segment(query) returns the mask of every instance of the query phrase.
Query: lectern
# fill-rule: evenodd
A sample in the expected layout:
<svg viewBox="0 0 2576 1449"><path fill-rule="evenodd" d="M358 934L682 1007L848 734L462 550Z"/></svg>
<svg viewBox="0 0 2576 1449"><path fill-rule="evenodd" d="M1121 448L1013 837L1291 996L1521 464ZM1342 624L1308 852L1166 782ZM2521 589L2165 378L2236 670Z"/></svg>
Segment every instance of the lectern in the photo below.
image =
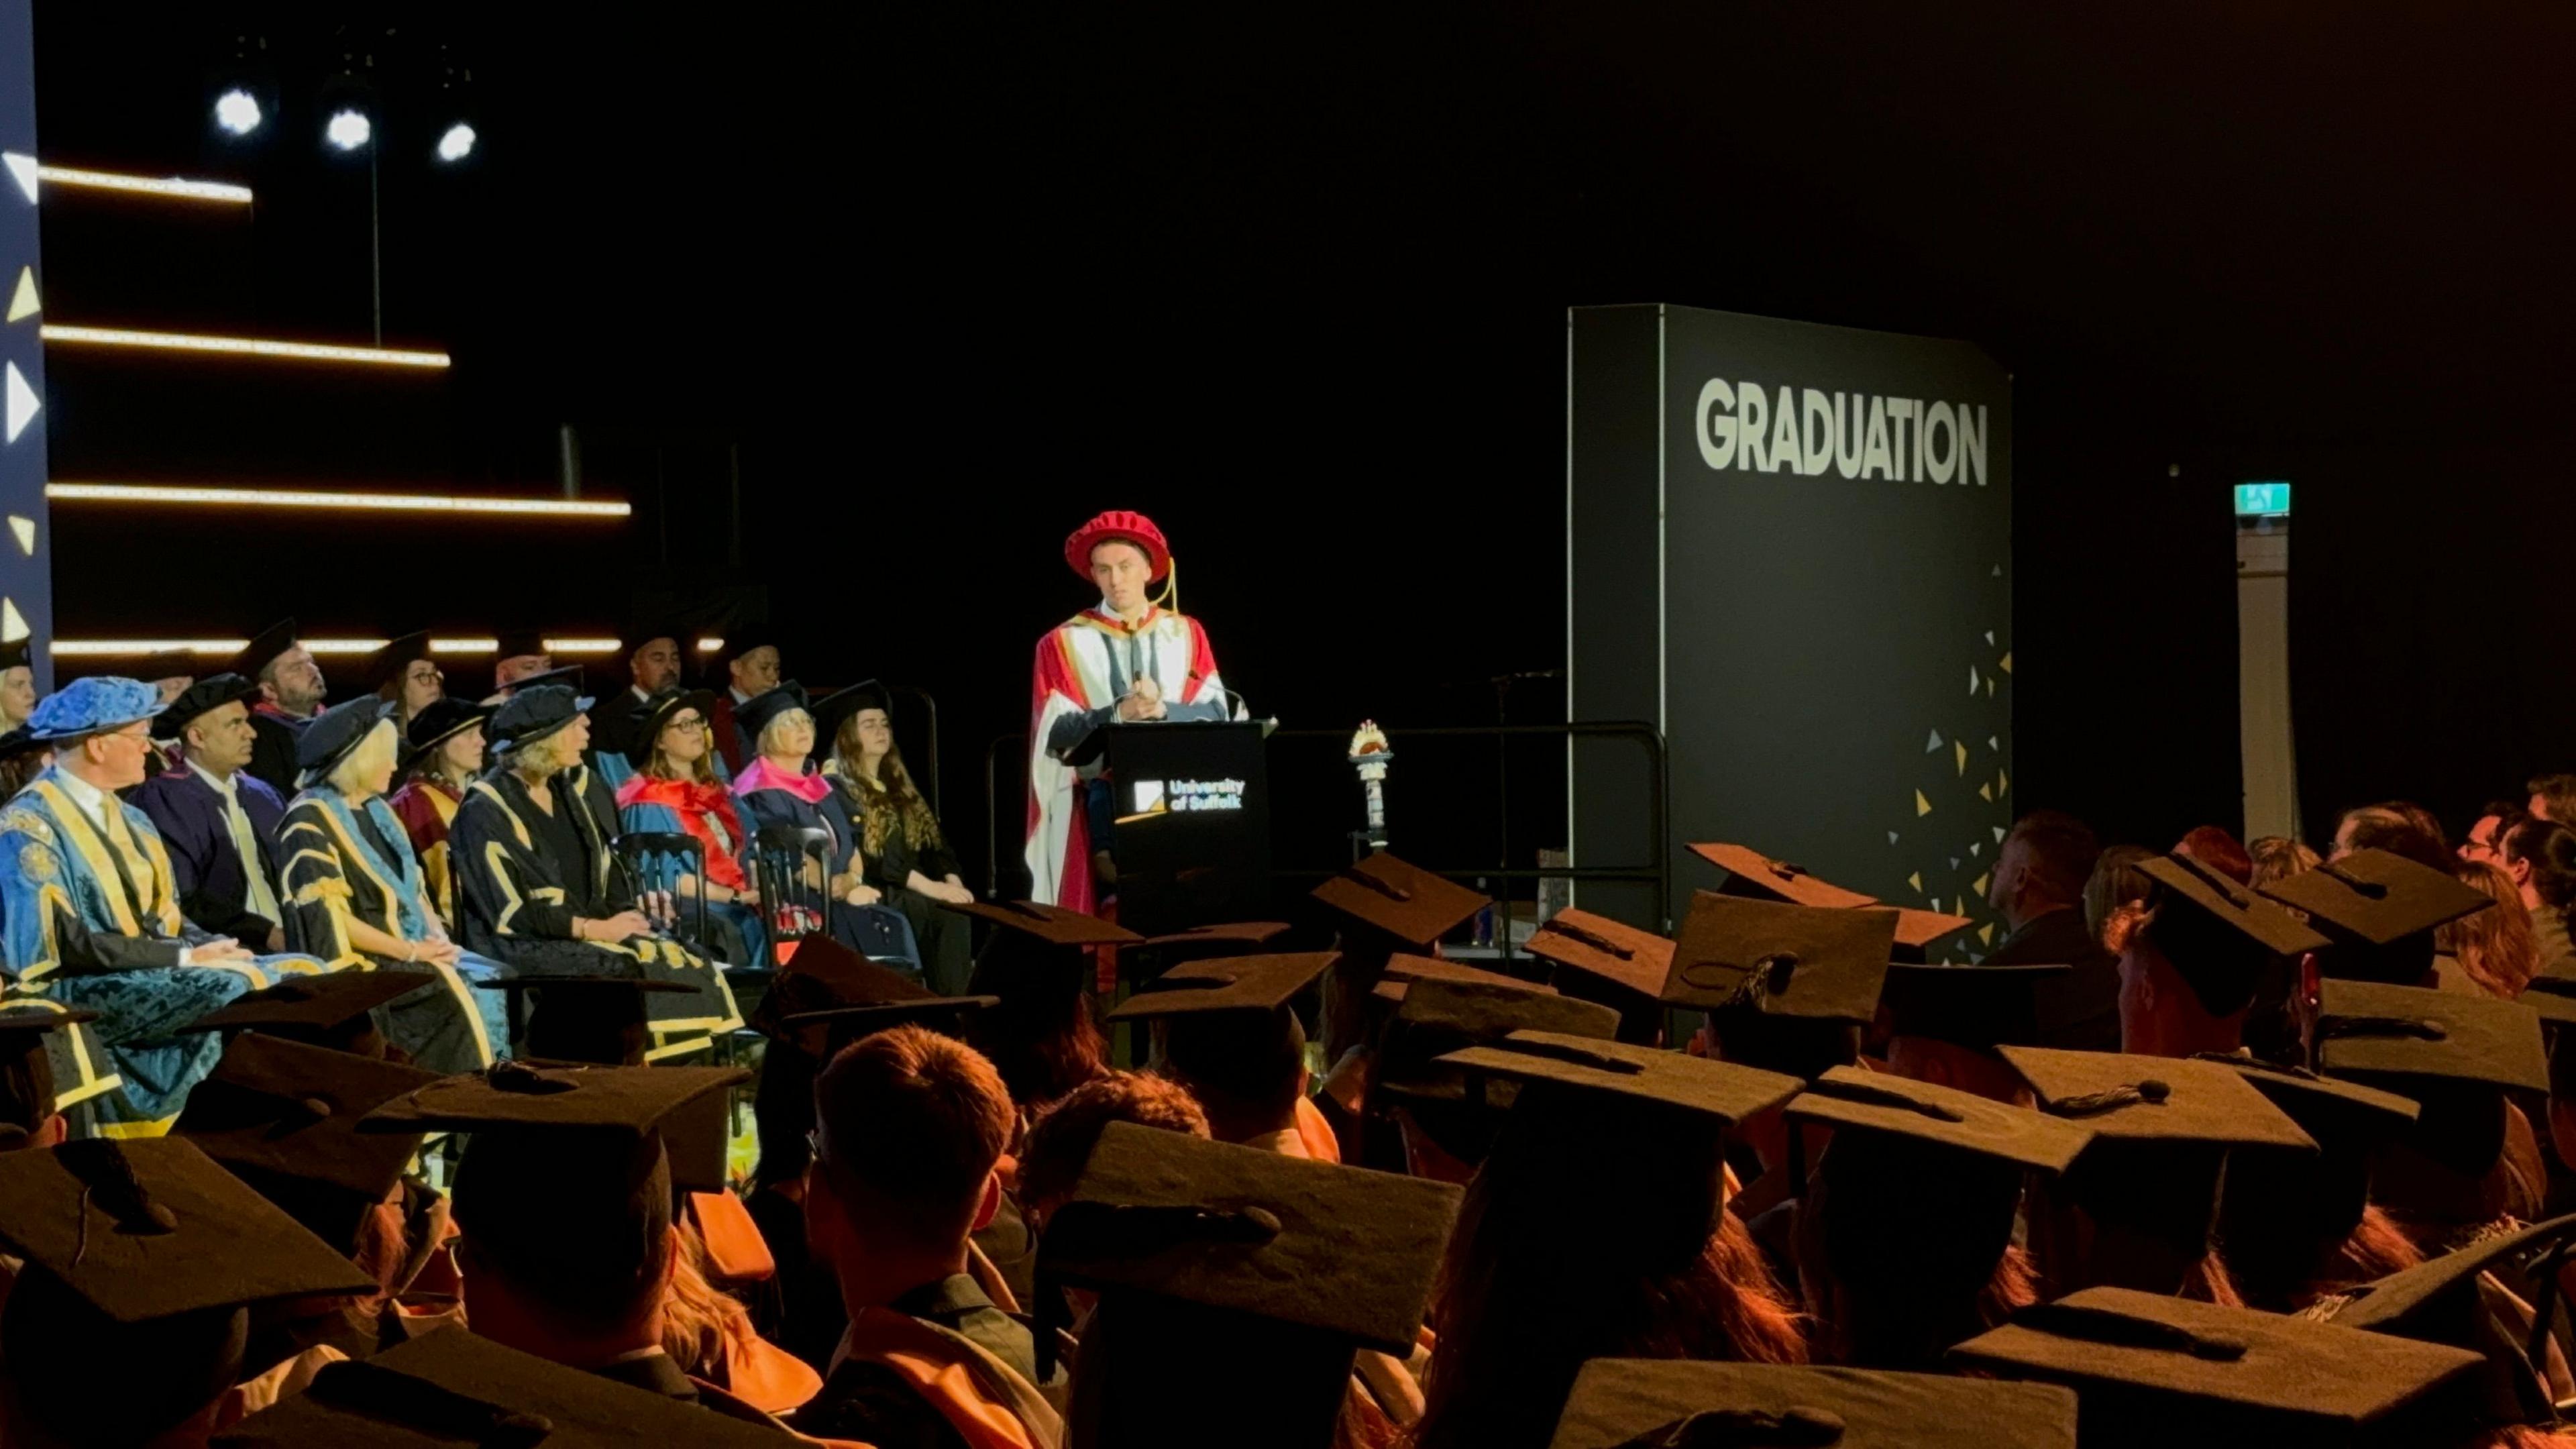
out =
<svg viewBox="0 0 2576 1449"><path fill-rule="evenodd" d="M1265 753L1268 721L1154 721L1106 724L1091 731L1064 758L1077 767L1100 762L1113 799L1119 918L1123 926L1149 936L1217 922L1261 919L1269 909L1269 842Z"/></svg>

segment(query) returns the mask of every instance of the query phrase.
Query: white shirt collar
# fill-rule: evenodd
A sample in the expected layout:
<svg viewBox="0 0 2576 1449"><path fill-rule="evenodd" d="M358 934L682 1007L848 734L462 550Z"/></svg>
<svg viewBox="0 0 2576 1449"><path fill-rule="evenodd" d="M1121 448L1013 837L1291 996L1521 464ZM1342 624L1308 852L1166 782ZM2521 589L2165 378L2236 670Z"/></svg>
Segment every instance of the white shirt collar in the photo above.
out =
<svg viewBox="0 0 2576 1449"><path fill-rule="evenodd" d="M207 770L191 757L186 763L191 771L227 798L237 797L239 773L226 777L219 777Z"/></svg>
<svg viewBox="0 0 2576 1449"><path fill-rule="evenodd" d="M107 800L107 793L68 770L57 769L54 773L57 781L73 799L75 803L95 821L103 825L102 805Z"/></svg>

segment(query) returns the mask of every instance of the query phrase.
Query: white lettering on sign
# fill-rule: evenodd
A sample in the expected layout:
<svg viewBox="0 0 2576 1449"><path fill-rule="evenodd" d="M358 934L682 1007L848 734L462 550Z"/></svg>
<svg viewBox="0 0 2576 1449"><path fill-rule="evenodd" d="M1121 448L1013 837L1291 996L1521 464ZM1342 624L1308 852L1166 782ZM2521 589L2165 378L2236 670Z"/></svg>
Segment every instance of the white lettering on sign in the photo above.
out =
<svg viewBox="0 0 2576 1449"><path fill-rule="evenodd" d="M1986 486L1989 479L1989 430L1987 405L1839 392L1711 378L1702 386L1695 411L1698 449L1709 469L1821 476L1829 470L1839 477Z"/></svg>
<svg viewBox="0 0 2576 1449"><path fill-rule="evenodd" d="M1240 780L1134 781L1133 797L1137 813L1205 811L1236 811L1244 808L1245 782Z"/></svg>

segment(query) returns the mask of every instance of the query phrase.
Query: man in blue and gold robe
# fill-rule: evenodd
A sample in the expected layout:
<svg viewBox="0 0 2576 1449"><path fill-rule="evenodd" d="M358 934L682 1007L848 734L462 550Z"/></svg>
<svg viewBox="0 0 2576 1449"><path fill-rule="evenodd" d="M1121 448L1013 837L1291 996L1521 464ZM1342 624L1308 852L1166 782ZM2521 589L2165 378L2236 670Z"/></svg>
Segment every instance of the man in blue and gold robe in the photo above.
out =
<svg viewBox="0 0 2576 1449"><path fill-rule="evenodd" d="M20 992L100 1014L94 1026L123 1085L99 1097L98 1128L109 1136L157 1136L175 1119L191 1087L211 1070L222 1051L216 1034L184 1034L180 1028L251 990L272 984L280 974L321 972L323 963L306 956L257 956L239 943L188 924L180 911L169 858L150 818L114 793L143 780L151 720L163 707L155 687L129 679L94 677L77 681L39 704L28 724L34 737L54 745L55 762L0 811L0 953Z"/></svg>

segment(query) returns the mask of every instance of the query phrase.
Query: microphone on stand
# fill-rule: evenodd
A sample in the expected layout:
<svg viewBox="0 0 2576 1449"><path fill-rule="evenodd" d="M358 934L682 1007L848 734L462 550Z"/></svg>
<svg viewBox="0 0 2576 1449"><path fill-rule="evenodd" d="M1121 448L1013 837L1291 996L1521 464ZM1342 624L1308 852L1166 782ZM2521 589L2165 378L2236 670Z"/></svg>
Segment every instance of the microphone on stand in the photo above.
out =
<svg viewBox="0 0 2576 1449"><path fill-rule="evenodd" d="M1234 705L1233 721L1243 721L1252 719L1247 702L1242 695L1219 681L1215 683L1217 691L1228 699ZM1211 677L1194 670L1186 676L1192 684L1203 684L1211 682ZM1274 717L1261 720L1265 737L1278 726Z"/></svg>

